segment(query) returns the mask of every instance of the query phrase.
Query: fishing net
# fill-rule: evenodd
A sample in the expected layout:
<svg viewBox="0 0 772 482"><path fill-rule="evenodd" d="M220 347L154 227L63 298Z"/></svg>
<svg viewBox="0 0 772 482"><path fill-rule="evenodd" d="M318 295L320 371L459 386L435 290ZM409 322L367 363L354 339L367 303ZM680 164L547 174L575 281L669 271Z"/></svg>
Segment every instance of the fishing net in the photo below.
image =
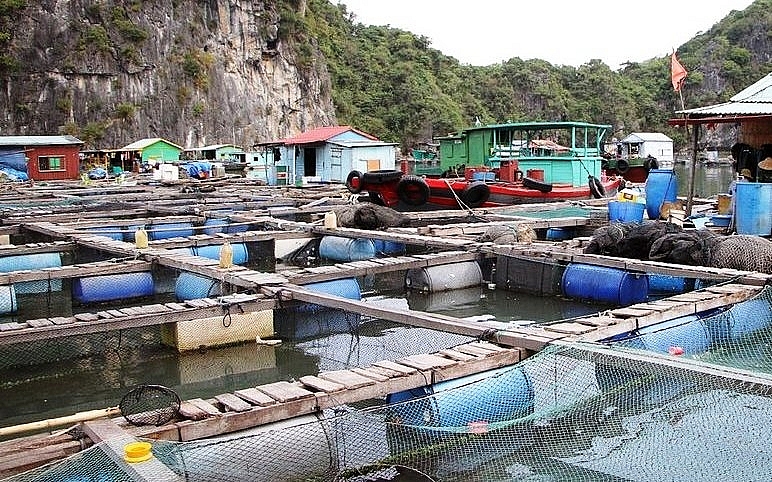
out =
<svg viewBox="0 0 772 482"><path fill-rule="evenodd" d="M772 445L767 434L772 421L772 381L767 374L772 366L772 291L768 288L756 297L736 305L627 337L594 344L553 345L518 364L398 393L360 405L345 404L314 414L210 439L181 443L152 441L156 464L144 479L157 481L172 472L185 481L349 481L401 480L398 475L414 477L406 480L469 481L535 481L768 480L772 465ZM125 466L115 457L105 457L113 448L101 444L70 459L9 479L15 481L38 480L81 480L84 473L92 474L88 480L124 480ZM685 326L697 321L696 333L704 333L704 350L695 350L700 338L683 337ZM684 352L669 349L680 346Z"/></svg>

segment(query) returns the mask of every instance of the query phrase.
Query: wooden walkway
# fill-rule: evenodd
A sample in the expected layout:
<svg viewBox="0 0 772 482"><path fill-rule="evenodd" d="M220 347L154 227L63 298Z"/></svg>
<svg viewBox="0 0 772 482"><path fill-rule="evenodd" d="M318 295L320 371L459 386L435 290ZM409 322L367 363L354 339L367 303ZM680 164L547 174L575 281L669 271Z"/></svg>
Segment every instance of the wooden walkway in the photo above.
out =
<svg viewBox="0 0 772 482"><path fill-rule="evenodd" d="M302 377L296 382L281 381L255 387L251 387L216 396L211 400L196 399L186 400L181 404L180 413L186 420L168 424L160 427L130 427L124 423L120 424L132 435L168 440L187 441L228 433L359 401L382 397L386 395L517 363L524 358L525 352L518 348L505 348L486 342L473 342L435 353L410 356L393 361L379 361L367 367L326 372Z"/></svg>

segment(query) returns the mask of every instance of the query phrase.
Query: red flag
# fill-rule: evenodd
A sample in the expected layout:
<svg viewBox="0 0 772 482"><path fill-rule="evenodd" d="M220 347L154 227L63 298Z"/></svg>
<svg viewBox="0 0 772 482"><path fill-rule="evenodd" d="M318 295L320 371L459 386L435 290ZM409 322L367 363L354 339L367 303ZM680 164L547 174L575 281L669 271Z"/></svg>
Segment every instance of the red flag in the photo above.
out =
<svg viewBox="0 0 772 482"><path fill-rule="evenodd" d="M680 91L680 90L687 75L687 71L686 70L677 59L675 50L673 52L671 58L671 79L673 87L676 92Z"/></svg>

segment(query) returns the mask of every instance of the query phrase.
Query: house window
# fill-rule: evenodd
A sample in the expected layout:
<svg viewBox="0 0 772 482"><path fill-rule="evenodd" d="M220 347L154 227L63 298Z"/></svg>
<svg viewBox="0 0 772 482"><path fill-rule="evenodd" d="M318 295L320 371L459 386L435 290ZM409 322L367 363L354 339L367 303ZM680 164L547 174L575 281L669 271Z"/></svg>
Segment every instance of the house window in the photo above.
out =
<svg viewBox="0 0 772 482"><path fill-rule="evenodd" d="M64 158L60 156L38 156L38 163L39 171L58 171L64 169Z"/></svg>

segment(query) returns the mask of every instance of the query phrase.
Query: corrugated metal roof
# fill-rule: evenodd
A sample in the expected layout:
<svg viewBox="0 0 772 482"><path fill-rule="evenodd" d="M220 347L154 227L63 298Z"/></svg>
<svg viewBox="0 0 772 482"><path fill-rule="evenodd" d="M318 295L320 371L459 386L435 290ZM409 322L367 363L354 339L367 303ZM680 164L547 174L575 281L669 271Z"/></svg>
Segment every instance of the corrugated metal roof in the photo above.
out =
<svg viewBox="0 0 772 482"><path fill-rule="evenodd" d="M374 140L378 140L376 137L348 126L328 126L310 130L293 137L280 140L283 144L290 145L307 144L324 142L332 138L349 131L354 132L368 139Z"/></svg>
<svg viewBox="0 0 772 482"><path fill-rule="evenodd" d="M391 143L380 141L336 141L330 143L338 146L349 148L366 147L370 147L393 146L398 145L398 143Z"/></svg>
<svg viewBox="0 0 772 482"><path fill-rule="evenodd" d="M0 136L0 145L5 146L29 146L52 145L74 145L83 144L83 141L69 135L62 136Z"/></svg>
<svg viewBox="0 0 772 482"><path fill-rule="evenodd" d="M662 133L654 132L639 132L637 133L632 133L625 137L619 142L626 143L630 143L652 141L659 141L672 142L672 139L666 135Z"/></svg>
<svg viewBox="0 0 772 482"><path fill-rule="evenodd" d="M183 151L183 147L180 146L172 142L162 138L144 138L146 139L141 139L123 147L121 150L126 151L137 150L141 150L146 148L158 142L164 142L177 148Z"/></svg>
<svg viewBox="0 0 772 482"><path fill-rule="evenodd" d="M728 102L692 109L678 111L675 113L697 116L745 115L768 115L772 114L772 72L740 92L731 98Z"/></svg>

